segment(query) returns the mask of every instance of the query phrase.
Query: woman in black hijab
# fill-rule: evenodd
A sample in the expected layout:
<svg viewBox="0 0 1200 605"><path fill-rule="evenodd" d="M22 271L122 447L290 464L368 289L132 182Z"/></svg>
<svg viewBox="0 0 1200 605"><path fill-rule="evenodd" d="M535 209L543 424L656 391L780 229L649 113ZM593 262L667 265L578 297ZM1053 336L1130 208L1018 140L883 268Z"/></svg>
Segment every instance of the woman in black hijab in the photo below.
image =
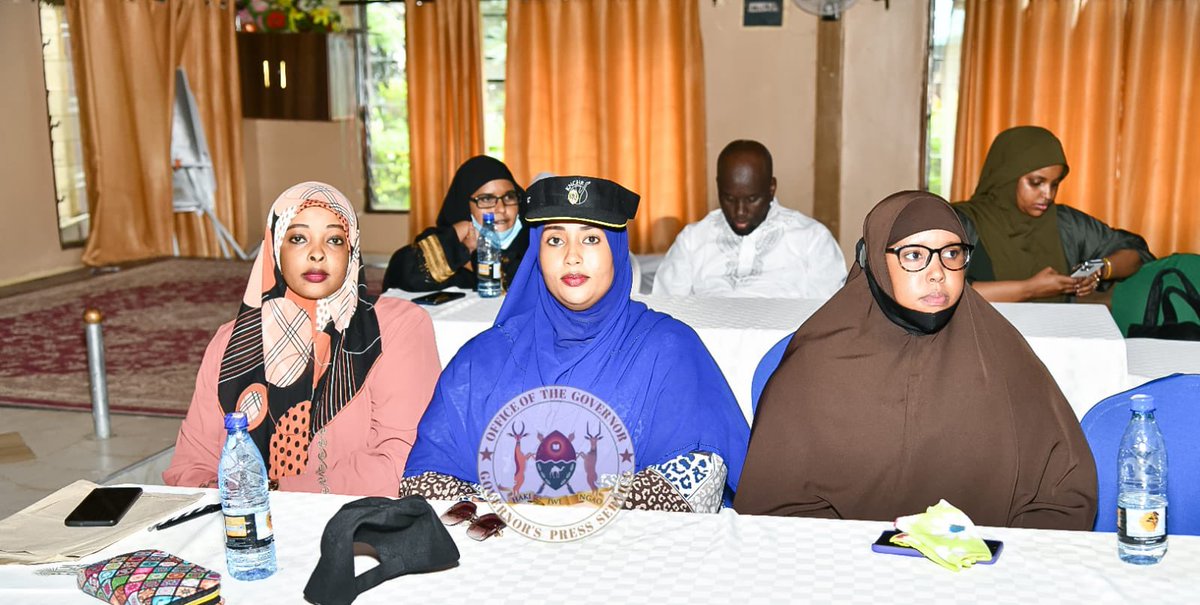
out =
<svg viewBox="0 0 1200 605"><path fill-rule="evenodd" d="M507 287L528 246L528 233L521 221L525 203L525 192L516 182L510 170L499 160L486 156L475 156L462 164L456 172L446 195L435 226L420 233L413 242L395 252L389 262L383 281L383 289L398 288L409 291L433 291L451 287L475 289L474 258L477 238L485 213L494 213L495 227L501 238L502 250L503 284Z"/></svg>

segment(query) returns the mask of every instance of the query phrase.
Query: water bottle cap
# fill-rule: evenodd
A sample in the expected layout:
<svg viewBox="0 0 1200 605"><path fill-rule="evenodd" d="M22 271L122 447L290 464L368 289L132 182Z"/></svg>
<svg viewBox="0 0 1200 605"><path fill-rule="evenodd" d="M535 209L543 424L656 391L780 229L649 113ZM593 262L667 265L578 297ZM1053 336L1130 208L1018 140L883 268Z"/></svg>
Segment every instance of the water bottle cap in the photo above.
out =
<svg viewBox="0 0 1200 605"><path fill-rule="evenodd" d="M227 431L245 430L249 424L247 418L244 412L234 412L226 414L224 421L224 426Z"/></svg>
<svg viewBox="0 0 1200 605"><path fill-rule="evenodd" d="M1153 396L1142 394L1132 395L1130 406L1132 411L1137 412L1150 412L1156 409Z"/></svg>
<svg viewBox="0 0 1200 605"><path fill-rule="evenodd" d="M487 212L483 214L483 221L486 225L486 223L494 223L494 213Z"/></svg>

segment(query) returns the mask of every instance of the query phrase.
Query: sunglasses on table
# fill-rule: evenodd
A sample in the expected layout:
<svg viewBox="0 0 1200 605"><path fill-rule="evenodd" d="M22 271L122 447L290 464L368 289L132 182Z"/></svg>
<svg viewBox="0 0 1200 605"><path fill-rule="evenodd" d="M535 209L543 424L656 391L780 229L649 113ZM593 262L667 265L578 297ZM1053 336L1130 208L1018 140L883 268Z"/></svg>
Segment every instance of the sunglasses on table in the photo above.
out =
<svg viewBox="0 0 1200 605"><path fill-rule="evenodd" d="M467 532L468 537L481 542L494 535L502 535L502 531L507 525L496 513L490 513L477 517L477 507L475 502L467 500L456 503L440 516L441 521L448 526L456 526L469 521Z"/></svg>

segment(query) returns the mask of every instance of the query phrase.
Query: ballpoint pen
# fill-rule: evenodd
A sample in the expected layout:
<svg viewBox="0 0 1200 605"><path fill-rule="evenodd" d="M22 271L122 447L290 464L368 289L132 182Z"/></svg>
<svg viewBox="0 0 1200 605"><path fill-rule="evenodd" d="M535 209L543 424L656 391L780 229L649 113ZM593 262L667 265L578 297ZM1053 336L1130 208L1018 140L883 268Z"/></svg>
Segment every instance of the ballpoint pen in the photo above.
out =
<svg viewBox="0 0 1200 605"><path fill-rule="evenodd" d="M158 524L148 527L146 531L152 531L165 529L221 510L221 504L215 503L191 511Z"/></svg>

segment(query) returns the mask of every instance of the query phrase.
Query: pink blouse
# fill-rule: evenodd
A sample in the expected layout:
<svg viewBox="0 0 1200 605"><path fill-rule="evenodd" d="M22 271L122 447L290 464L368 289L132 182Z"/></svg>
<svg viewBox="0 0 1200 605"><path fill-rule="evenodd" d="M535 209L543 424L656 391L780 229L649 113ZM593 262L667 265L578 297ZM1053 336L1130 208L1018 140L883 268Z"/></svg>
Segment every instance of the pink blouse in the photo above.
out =
<svg viewBox="0 0 1200 605"><path fill-rule="evenodd" d="M380 297L375 306L381 334L381 351L361 389L310 442L307 467L300 474L279 479L281 490L359 495L395 496L416 436L417 426L429 402L441 370L430 317L422 308L402 299ZM185 486L215 485L219 456L225 441L224 414L216 394L221 359L232 334L233 321L220 327L208 346L199 371L193 398L178 436L173 459L162 477L168 485Z"/></svg>

